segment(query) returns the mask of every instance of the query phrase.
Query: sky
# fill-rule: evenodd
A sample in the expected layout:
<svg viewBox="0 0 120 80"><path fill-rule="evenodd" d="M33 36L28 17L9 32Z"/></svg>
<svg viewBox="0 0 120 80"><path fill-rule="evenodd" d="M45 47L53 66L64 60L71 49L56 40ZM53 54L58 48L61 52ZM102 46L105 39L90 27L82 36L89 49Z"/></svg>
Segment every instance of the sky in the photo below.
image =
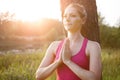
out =
<svg viewBox="0 0 120 80"><path fill-rule="evenodd" d="M49 0L0 0L0 12L4 12L9 11L11 13L15 13L16 18L19 19L27 21L28 19L28 21L32 21L45 17L54 18L58 18L59 20L60 16L60 9L59 0L51 0L53 1ZM118 20L120 20L120 0L96 0L97 10L105 19L105 23L110 24L108 25L113 26L117 24Z"/></svg>
<svg viewBox="0 0 120 80"><path fill-rule="evenodd" d="M96 0L97 8L98 12L100 12L100 13L104 18L105 16L105 23L110 24L108 25L112 26L116 25L119 21L120 23L120 0Z"/></svg>

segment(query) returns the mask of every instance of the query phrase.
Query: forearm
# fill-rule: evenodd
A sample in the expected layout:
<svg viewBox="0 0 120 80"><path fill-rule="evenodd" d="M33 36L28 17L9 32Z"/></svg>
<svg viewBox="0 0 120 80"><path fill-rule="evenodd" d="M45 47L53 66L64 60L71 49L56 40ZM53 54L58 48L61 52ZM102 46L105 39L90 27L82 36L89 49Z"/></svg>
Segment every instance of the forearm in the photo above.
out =
<svg viewBox="0 0 120 80"><path fill-rule="evenodd" d="M77 75L80 79L85 80L100 80L96 78L95 74L91 71L86 70L82 68L70 60L70 61L65 62L66 65Z"/></svg>
<svg viewBox="0 0 120 80"><path fill-rule="evenodd" d="M60 64L56 61L54 62L50 65L46 67L41 67L37 70L36 75L36 79L39 80L43 80L49 76L59 65Z"/></svg>

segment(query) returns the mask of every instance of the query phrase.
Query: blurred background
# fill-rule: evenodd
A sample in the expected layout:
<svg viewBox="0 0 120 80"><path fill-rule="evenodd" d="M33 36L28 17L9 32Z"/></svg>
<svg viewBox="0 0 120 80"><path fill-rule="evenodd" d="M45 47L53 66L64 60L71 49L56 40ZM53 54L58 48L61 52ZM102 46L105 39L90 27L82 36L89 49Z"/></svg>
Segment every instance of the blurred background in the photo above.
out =
<svg viewBox="0 0 120 80"><path fill-rule="evenodd" d="M59 40L64 38L65 34L61 20L61 14L60 9L59 0L52 0L52 2L49 0L0 0L0 80L35 80L35 72L40 62L44 55L45 51L50 43L55 40ZM98 15L98 20L100 31L100 41L102 49L103 74L103 80L120 80L119 72L120 70L120 15L119 4L119 0L96 0L97 9ZM50 77L46 80L55 80L55 75L53 72L53 76Z"/></svg>

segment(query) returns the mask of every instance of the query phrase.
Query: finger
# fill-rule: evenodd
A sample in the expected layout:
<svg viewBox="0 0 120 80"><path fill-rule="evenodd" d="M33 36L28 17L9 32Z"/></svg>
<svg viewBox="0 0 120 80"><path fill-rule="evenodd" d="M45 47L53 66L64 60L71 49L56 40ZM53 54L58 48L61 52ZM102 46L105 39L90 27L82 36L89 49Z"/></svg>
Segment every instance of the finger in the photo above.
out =
<svg viewBox="0 0 120 80"><path fill-rule="evenodd" d="M66 39L66 46L70 47L68 46L70 46L70 42L69 39Z"/></svg>

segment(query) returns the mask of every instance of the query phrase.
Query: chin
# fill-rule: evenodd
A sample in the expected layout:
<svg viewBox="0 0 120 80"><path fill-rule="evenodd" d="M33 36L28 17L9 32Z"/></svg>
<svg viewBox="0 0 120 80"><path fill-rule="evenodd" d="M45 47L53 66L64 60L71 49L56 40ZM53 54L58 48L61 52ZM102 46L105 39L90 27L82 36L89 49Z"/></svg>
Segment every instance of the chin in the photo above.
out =
<svg viewBox="0 0 120 80"><path fill-rule="evenodd" d="M66 31L70 31L71 29L72 28L67 28L69 27L65 28Z"/></svg>
<svg viewBox="0 0 120 80"><path fill-rule="evenodd" d="M71 28L71 26L65 26L66 31L67 30L70 30Z"/></svg>

